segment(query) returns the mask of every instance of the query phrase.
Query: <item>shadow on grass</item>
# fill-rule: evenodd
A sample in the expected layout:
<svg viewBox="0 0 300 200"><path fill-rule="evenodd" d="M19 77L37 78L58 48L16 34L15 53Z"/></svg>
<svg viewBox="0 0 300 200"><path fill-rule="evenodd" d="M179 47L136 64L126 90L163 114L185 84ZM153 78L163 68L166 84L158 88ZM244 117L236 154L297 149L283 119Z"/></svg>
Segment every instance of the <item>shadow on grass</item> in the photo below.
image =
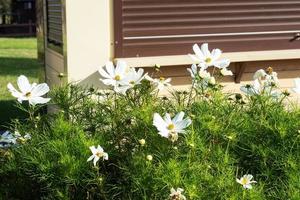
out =
<svg viewBox="0 0 300 200"><path fill-rule="evenodd" d="M0 100L0 130L4 130L8 128L5 128L10 125L11 120L16 119L17 119L21 120L26 118L28 114L16 107L16 101L14 100Z"/></svg>
<svg viewBox="0 0 300 200"><path fill-rule="evenodd" d="M18 76L22 74L26 75L26 76L34 78L38 78L39 69L41 69L41 67L40 63L38 63L37 59L31 58L14 58L4 57L0 57L0 75L9 76Z"/></svg>

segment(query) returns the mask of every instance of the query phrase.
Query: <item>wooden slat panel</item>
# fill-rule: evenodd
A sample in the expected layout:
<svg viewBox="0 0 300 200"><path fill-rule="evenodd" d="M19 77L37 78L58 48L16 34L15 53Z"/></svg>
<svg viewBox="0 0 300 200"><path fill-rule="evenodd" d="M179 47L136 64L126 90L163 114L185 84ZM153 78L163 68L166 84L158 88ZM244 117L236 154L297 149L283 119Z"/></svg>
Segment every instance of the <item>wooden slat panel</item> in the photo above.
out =
<svg viewBox="0 0 300 200"><path fill-rule="evenodd" d="M164 55L173 55L190 53L192 44L197 43L210 42L212 47L218 47L228 52L290 49L300 49L300 41L289 42L297 32L300 32L300 0L250 0L246 1L228 0L162 0L115 0L115 30L116 49L115 53L117 57L153 56Z"/></svg>

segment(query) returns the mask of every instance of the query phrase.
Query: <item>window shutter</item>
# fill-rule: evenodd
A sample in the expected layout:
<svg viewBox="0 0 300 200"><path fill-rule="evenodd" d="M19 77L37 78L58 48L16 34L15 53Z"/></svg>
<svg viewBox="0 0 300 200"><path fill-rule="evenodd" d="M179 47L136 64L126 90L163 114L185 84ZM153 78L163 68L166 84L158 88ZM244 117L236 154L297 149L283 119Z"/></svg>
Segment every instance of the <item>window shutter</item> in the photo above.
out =
<svg viewBox="0 0 300 200"><path fill-rule="evenodd" d="M291 39L300 31L300 0L188 0L115 0L114 8L115 24L115 51L116 57L135 57L186 54L192 52L191 48L194 43L200 44L206 42L210 43L210 48L218 47L227 52L253 51L268 50L295 49L300 49L300 41Z"/></svg>
<svg viewBox="0 0 300 200"><path fill-rule="evenodd" d="M48 44L50 44L58 47L62 47L63 43L63 39L62 20L62 7L61 0L47 0L47 36Z"/></svg>

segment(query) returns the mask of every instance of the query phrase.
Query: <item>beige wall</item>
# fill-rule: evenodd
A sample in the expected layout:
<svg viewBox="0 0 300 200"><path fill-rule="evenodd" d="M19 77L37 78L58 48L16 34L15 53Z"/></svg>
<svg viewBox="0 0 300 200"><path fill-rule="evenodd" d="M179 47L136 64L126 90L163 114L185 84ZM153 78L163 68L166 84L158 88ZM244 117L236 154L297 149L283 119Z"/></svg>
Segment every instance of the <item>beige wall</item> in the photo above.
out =
<svg viewBox="0 0 300 200"><path fill-rule="evenodd" d="M112 54L112 12L112 0L66 0L66 19L67 41L67 55L68 77L69 82L77 81L82 82L89 82L96 85L99 82L97 76L98 75L97 70L113 57Z"/></svg>
<svg viewBox="0 0 300 200"><path fill-rule="evenodd" d="M65 77L64 80L71 82L90 83L88 84L98 85L100 84L98 70L100 66L106 65L104 64L113 58L113 32L112 28L113 23L112 19L112 0L62 0L65 1L65 22L64 29L66 30L66 34L64 38L64 47L65 51L63 56L46 47L46 70L47 82L51 85L60 84L62 79L58 77L60 73L64 73Z"/></svg>

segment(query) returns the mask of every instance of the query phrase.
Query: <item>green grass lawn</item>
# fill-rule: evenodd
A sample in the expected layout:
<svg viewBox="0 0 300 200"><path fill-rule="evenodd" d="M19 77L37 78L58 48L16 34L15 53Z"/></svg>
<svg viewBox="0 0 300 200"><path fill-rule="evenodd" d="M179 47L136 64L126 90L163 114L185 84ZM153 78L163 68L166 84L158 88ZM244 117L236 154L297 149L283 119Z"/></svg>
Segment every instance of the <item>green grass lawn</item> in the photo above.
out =
<svg viewBox="0 0 300 200"><path fill-rule="evenodd" d="M18 118L24 116L24 113L22 113L17 109L15 107L15 98L11 96L6 87L9 82L16 86L16 81L18 76L22 74L26 76L32 81L38 82L38 77L40 66L37 60L37 45L36 38L0 38L0 128L9 123L10 119L14 118Z"/></svg>

